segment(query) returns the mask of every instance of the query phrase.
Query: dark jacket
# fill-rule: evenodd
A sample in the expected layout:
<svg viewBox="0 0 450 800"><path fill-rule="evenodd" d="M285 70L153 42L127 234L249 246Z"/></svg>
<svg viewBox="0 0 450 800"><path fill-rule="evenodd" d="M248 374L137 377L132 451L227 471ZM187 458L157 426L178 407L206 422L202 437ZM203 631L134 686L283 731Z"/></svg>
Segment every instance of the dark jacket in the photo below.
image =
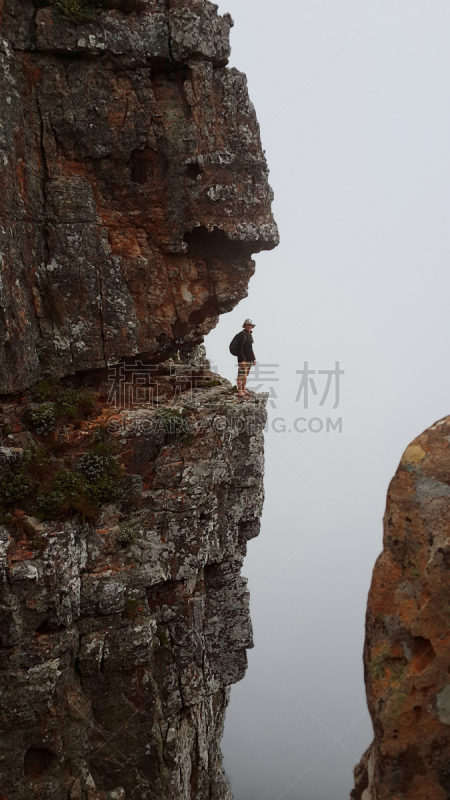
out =
<svg viewBox="0 0 450 800"><path fill-rule="evenodd" d="M238 362L252 362L256 360L253 350L253 338L251 333L243 329L237 336L238 356L237 354Z"/></svg>

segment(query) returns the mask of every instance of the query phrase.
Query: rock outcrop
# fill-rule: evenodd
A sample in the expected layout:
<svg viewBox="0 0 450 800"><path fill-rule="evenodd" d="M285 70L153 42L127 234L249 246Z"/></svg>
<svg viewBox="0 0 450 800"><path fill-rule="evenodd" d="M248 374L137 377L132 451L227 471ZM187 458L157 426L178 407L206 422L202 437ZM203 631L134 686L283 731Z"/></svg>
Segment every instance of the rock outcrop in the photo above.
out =
<svg viewBox="0 0 450 800"><path fill-rule="evenodd" d="M270 211L271 192L254 109L248 98L245 75L228 67L230 16L219 17L216 6L206 0L147 0L109 3L117 8L99 10L92 21L78 25L46 1L0 0L0 177L0 392L16 392L38 380L44 370L63 375L100 367L140 353L157 363L184 346L200 343L222 313L231 310L245 294L254 268L251 254L276 245L277 230Z"/></svg>
<svg viewBox="0 0 450 800"><path fill-rule="evenodd" d="M375 566L368 604L364 660L368 702L375 733L374 741L355 771L356 787L351 794L354 800L447 800L450 796L450 537L450 418L445 418L428 429L407 448L389 489L384 524L384 549Z"/></svg>
<svg viewBox="0 0 450 800"><path fill-rule="evenodd" d="M246 581L239 575L248 540L258 534L263 495L263 438L266 395L240 402L227 382L211 372L195 345L245 294L254 268L253 253L276 246L278 233L270 211L271 193L256 117L241 72L227 68L231 19L206 0L0 0L0 634L0 799L19 800L232 800L221 762L220 744L230 684L242 678L252 637Z"/></svg>
<svg viewBox="0 0 450 800"><path fill-rule="evenodd" d="M265 423L265 394L243 404L212 373L196 368L196 389L176 392L180 379L158 374L159 385L170 405L157 409L136 404L119 412L100 395L90 417L61 426L57 440L65 467L87 453L98 453L99 431L124 470L123 478L133 479L121 501L103 504L96 522L83 521L82 516L43 522L31 516L23 497L8 524L0 525L1 590L0 705L0 796L13 800L142 800L155 797L164 800L231 800L231 794L222 770L220 745L230 685L243 677L246 667L246 648L253 646L246 581L239 576L248 539L258 535L263 496L263 427ZM33 483L20 468L29 434L21 423L15 403L4 403L2 421L17 432L8 435L0 466ZM53 468L61 488L61 467L40 451L40 470ZM182 408L187 431L172 430L170 423L178 424ZM55 478L45 496L54 503Z"/></svg>

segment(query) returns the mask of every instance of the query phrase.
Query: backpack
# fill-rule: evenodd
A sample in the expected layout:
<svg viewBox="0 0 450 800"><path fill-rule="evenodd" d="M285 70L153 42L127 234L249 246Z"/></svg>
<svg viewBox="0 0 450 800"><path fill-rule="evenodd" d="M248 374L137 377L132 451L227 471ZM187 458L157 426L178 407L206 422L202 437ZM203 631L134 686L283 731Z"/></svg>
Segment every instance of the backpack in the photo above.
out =
<svg viewBox="0 0 450 800"><path fill-rule="evenodd" d="M238 338L241 334L236 334L232 340L229 346L230 353L237 358L238 354L238 349L239 347Z"/></svg>

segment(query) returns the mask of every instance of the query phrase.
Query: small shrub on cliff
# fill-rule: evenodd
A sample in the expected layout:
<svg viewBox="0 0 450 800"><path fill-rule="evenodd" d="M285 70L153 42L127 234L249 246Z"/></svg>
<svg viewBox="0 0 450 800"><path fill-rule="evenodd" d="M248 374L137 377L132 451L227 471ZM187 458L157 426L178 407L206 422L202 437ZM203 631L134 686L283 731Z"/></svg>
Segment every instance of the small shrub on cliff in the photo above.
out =
<svg viewBox="0 0 450 800"><path fill-rule="evenodd" d="M13 466L3 475L0 481L0 510L7 511L11 506L19 504L21 508L33 511L37 495L41 492L44 485L50 485L58 468L56 460L49 455L45 446L33 446L24 451L21 463Z"/></svg>
<svg viewBox="0 0 450 800"><path fill-rule="evenodd" d="M23 463L24 469L33 491L39 486L44 485L53 479L53 477L58 470L58 464L48 445L32 445L24 451L23 458Z"/></svg>
<svg viewBox="0 0 450 800"><path fill-rule="evenodd" d="M55 473L55 465L48 456L44 446L32 446L24 451L21 462L10 466L6 472L2 474L0 481L0 511L7 512L10 507L19 503L25 508L30 509L35 498L39 486Z"/></svg>
<svg viewBox="0 0 450 800"><path fill-rule="evenodd" d="M58 408L59 416L69 419L74 419L77 415L80 398L80 393L73 389L69 388L61 392L58 397Z"/></svg>
<svg viewBox="0 0 450 800"><path fill-rule="evenodd" d="M75 514L81 514L84 520L92 523L97 519L101 505L108 502L119 502L123 506L136 504L141 488L141 479L126 474L114 458L115 448L104 442L96 444L75 463L70 457L62 457L54 452L54 447L50 444L33 445L24 451L21 463L12 465L2 473L0 480L0 521L9 525L14 522L11 512L15 507L42 520L68 519ZM70 402L74 396L70 395L65 397L69 404L63 413L70 413ZM36 420L37 429L42 421L40 415Z"/></svg>
<svg viewBox="0 0 450 800"><path fill-rule="evenodd" d="M95 398L90 392L76 390L72 388L68 388L59 393L56 400L57 404L58 416L65 419L73 419L79 415L84 416L89 416L95 408Z"/></svg>
<svg viewBox="0 0 450 800"><path fill-rule="evenodd" d="M46 435L55 429L57 421L69 421L93 415L95 408L95 397L92 393L85 389L63 388L58 385L57 381L43 379L31 390L35 399L42 401L37 409L29 410L25 413L25 422L40 435Z"/></svg>
<svg viewBox="0 0 450 800"><path fill-rule="evenodd" d="M27 421L37 434L42 435L48 435L55 429L56 423L56 415L54 403L50 402L44 402L37 409L29 410L27 414Z"/></svg>
<svg viewBox="0 0 450 800"><path fill-rule="evenodd" d="M94 453L87 453L80 460L75 468L67 468L61 469L54 474L51 481L47 481L47 485L44 491L38 489L38 493L33 505L33 512L41 519L54 520L68 518L78 513L89 522L94 522L98 516L99 506L103 503L118 499L120 494L120 469L113 457Z"/></svg>
<svg viewBox="0 0 450 800"><path fill-rule="evenodd" d="M49 399L54 391L54 384L48 379L42 379L39 383L34 386L32 390L32 393L36 401L43 402Z"/></svg>
<svg viewBox="0 0 450 800"><path fill-rule="evenodd" d="M112 441L112 438L108 431L107 426L103 425L96 428L93 433L92 437L92 441L94 445L98 445L98 444L102 443L110 445Z"/></svg>
<svg viewBox="0 0 450 800"><path fill-rule="evenodd" d="M107 445L103 444L99 444L91 451L82 456L76 467L86 481L86 490L91 499L99 504L108 502L121 501L123 494L122 478L123 472Z"/></svg>
<svg viewBox="0 0 450 800"><path fill-rule="evenodd" d="M53 4L60 14L71 21L79 24L93 21L96 15L97 9L102 7L103 4L97 0L55 0Z"/></svg>
<svg viewBox="0 0 450 800"><path fill-rule="evenodd" d="M173 408L167 407L163 407L156 412L157 423L166 435L173 436L176 438L189 434L191 431L190 427L187 421L184 417L183 412Z"/></svg>
<svg viewBox="0 0 450 800"><path fill-rule="evenodd" d="M88 498L88 487L82 475L72 470L64 469L58 472L53 479L50 491L39 495L36 500L36 514L42 519L56 519L69 516L75 513L79 513L87 520L94 521L98 513L97 506Z"/></svg>
<svg viewBox="0 0 450 800"><path fill-rule="evenodd" d="M64 502L64 492L56 490L43 495L38 496L35 507L38 518L43 519L57 519L62 513L62 509Z"/></svg>
<svg viewBox="0 0 450 800"><path fill-rule="evenodd" d="M30 484L26 476L23 465L10 468L2 477L0 481L0 505L6 508L24 499L28 494L30 490Z"/></svg>

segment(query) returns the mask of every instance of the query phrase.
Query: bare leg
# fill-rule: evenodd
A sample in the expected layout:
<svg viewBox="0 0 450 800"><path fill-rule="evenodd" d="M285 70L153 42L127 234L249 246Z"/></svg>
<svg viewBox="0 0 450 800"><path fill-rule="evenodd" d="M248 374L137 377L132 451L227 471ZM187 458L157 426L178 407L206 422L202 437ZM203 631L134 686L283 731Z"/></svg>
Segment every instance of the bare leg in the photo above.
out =
<svg viewBox="0 0 450 800"><path fill-rule="evenodd" d="M250 394L246 388L246 383L250 367L251 366L247 365L246 364L245 371L243 382L242 390L246 396L250 396L248 395Z"/></svg>
<svg viewBox="0 0 450 800"><path fill-rule="evenodd" d="M247 374L247 369L243 364L238 366L238 375L237 380L238 396L243 397L248 395L245 391L246 382Z"/></svg>

